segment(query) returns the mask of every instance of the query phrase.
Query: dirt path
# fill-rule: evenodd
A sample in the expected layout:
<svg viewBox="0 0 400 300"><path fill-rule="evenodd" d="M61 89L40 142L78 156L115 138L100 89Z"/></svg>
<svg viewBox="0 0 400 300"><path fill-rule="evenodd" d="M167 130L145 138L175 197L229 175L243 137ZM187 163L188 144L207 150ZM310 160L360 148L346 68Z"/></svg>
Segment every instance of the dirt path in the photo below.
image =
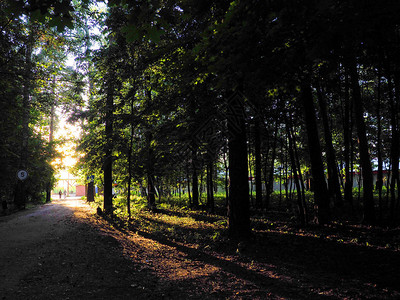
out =
<svg viewBox="0 0 400 300"><path fill-rule="evenodd" d="M126 234L113 228L102 219L95 216L92 208L80 200L71 198L66 200L55 200L49 204L0 219L0 299L180 299L189 297L194 298L218 298L218 267L204 263L201 259L189 256L190 247L179 248L177 244L167 245L131 232ZM221 291L220 297L226 293Z"/></svg>
<svg viewBox="0 0 400 300"><path fill-rule="evenodd" d="M146 233L137 228L128 232L114 228L102 219L95 216L93 210L81 200L71 198L66 200L56 200L49 204L0 219L0 299L237 299L400 299L398 269L400 260L397 252L370 249L363 247L340 245L319 239L270 232L265 236L261 235L244 249L244 254L236 253L236 247L229 244L222 244L223 248L201 248L197 245L169 239L164 236Z"/></svg>
<svg viewBox="0 0 400 300"><path fill-rule="evenodd" d="M37 209L25 211L0 219L0 285L1 289L8 288L12 291L19 281L40 263L40 257L46 247L46 244L51 243L55 239L60 238L68 229L64 221L73 214L72 206L77 201L70 200L62 202L55 202L52 204L47 204Z"/></svg>
<svg viewBox="0 0 400 300"><path fill-rule="evenodd" d="M94 218L90 207L85 204L80 200L71 198L66 200L57 200L38 208L0 219L0 299L123 299L132 294L140 298L142 291L137 292L133 290L136 266L123 257L120 246L115 239L103 232Z"/></svg>
<svg viewBox="0 0 400 300"><path fill-rule="evenodd" d="M74 198L65 200L56 200L49 204L0 219L0 299L183 299L189 297L193 299L213 299L229 297L235 292L234 285L238 283L238 279L231 280L223 273L225 284L221 285L220 267L216 258L215 264L204 263L204 257L198 253L195 246L183 245L172 242L158 241L152 237L148 238L132 232L128 234L115 229L102 219L95 216L92 208L80 200Z"/></svg>

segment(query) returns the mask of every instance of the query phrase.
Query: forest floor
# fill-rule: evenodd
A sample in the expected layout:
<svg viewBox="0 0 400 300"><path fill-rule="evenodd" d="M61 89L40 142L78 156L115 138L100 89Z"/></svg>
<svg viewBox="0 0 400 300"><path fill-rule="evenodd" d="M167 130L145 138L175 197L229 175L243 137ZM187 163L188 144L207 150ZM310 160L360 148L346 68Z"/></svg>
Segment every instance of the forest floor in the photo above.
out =
<svg viewBox="0 0 400 300"><path fill-rule="evenodd" d="M226 236L226 221L224 217L197 212L161 208L157 213L147 211L136 214L131 222L119 221L108 222L95 214L95 209L80 200L72 198L64 200L56 200L51 203L0 218L0 299L215 299L400 299L400 231L343 224L338 224L321 228L315 227L299 229L284 221L287 217L277 212L253 218L253 235L247 242L238 244L228 240Z"/></svg>

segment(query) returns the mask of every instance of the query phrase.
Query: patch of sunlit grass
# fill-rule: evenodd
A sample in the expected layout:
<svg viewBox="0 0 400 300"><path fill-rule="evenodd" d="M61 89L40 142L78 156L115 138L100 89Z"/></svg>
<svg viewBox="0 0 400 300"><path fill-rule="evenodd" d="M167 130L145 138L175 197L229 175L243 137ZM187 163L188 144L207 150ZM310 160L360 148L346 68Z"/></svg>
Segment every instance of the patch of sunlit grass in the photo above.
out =
<svg viewBox="0 0 400 300"><path fill-rule="evenodd" d="M117 218L120 226L125 226L134 231L141 232L155 236L159 238L168 239L172 241L193 244L197 247L208 247L219 242L223 242L227 239L226 234L227 222L226 217L222 217L217 215L212 215L199 211L193 211L185 206L173 205L167 202L157 203L157 210L151 210L147 209L147 202L145 198L134 195L131 196L131 219L128 218L126 203L126 197L119 195L113 200L114 210L114 214ZM102 208L103 202L102 197L96 197L95 202L91 204L94 207L98 207Z"/></svg>

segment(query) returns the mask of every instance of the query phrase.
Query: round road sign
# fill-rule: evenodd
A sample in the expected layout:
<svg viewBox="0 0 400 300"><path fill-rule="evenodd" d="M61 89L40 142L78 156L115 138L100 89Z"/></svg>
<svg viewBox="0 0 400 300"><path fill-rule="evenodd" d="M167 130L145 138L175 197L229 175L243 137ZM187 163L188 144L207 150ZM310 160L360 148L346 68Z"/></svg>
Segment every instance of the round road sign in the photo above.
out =
<svg viewBox="0 0 400 300"><path fill-rule="evenodd" d="M17 176L19 180L24 181L26 178L27 180L28 174L29 173L25 170L20 170L17 172Z"/></svg>

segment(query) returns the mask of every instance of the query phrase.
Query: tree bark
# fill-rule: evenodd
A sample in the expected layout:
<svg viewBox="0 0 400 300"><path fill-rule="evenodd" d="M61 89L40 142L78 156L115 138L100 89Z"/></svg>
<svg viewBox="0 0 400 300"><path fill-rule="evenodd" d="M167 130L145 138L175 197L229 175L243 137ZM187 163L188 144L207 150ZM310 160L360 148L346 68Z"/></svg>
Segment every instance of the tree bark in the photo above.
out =
<svg viewBox="0 0 400 300"><path fill-rule="evenodd" d="M350 110L349 83L348 76L346 73L345 78L345 92L344 99L345 103L344 104L344 120L343 124L344 142L344 147L345 169L345 181L344 194L345 202L349 204L353 210L352 188L351 167L351 149L350 145L352 128L350 120Z"/></svg>
<svg viewBox="0 0 400 300"><path fill-rule="evenodd" d="M253 174L252 163L251 150L250 141L248 144L247 154L248 156L248 165L249 183L250 188L249 186L250 192L249 190L250 200L250 205L254 206L253 189Z"/></svg>
<svg viewBox="0 0 400 300"><path fill-rule="evenodd" d="M276 155L277 140L278 128L278 121L276 121L275 125L275 129L274 133L272 150L270 166L269 171L268 181L266 183L267 188L266 193L266 199L265 204L266 210L268 210L272 192L273 194L274 178L274 167ZM281 186L281 171L280 173L280 184ZM280 199L281 201L281 188L280 186Z"/></svg>
<svg viewBox="0 0 400 300"><path fill-rule="evenodd" d="M224 147L224 152L223 157L225 173L225 178L224 182L225 188L225 195L226 193L225 200L225 206L228 207L229 191L229 169L227 159L227 147Z"/></svg>
<svg viewBox="0 0 400 300"><path fill-rule="evenodd" d="M112 79L108 79L107 93L106 104L105 129L106 146L105 147L105 155L103 171L104 177L104 211L106 215L112 216L113 212L113 206L112 183L112 155L113 147L112 142L113 130L113 126L114 96L114 88L113 84Z"/></svg>
<svg viewBox="0 0 400 300"><path fill-rule="evenodd" d="M187 183L188 194L189 206L189 208L192 204L191 188L190 187L190 178L189 169L188 165L186 165L186 169Z"/></svg>
<svg viewBox="0 0 400 300"><path fill-rule="evenodd" d="M324 170L319 137L318 132L315 110L311 88L309 82L303 82L301 88L301 95L300 97L303 104L308 143L308 148L310 156L311 168L311 174L313 179L314 193L314 198L317 214L317 220L319 224L326 224L330 222L330 214L328 192L324 174Z"/></svg>
<svg viewBox="0 0 400 300"><path fill-rule="evenodd" d="M199 204L199 195L198 178L195 161L196 157L196 152L197 151L193 150L192 155L192 187L193 201L192 203L194 208L198 208Z"/></svg>
<svg viewBox="0 0 400 300"><path fill-rule="evenodd" d="M54 98L52 101L51 105L50 114L50 119L49 138L49 147L52 147L54 131L54 120L55 106L56 98L55 89L55 85L56 79L54 74L52 84L53 85L52 90L52 94ZM47 184L46 189L46 203L49 203L51 200L51 183L50 180Z"/></svg>
<svg viewBox="0 0 400 300"><path fill-rule="evenodd" d="M261 170L262 172L261 163L261 136L260 127L261 129L260 123L261 121L259 116L256 116L255 125L255 145L254 143L255 149L255 176L256 198L256 207L260 209L261 209L263 205L262 200L262 179Z"/></svg>
<svg viewBox="0 0 400 300"><path fill-rule="evenodd" d="M362 169L363 183L363 195L364 217L364 222L368 224L372 224L375 222L375 218L373 194L373 182L372 169L368 146L368 142L366 132L366 128L364 120L364 111L360 88L359 85L359 81L355 59L350 57L348 63L348 69L351 81L353 103L354 110L353 108L354 117L356 124L360 155L360 164Z"/></svg>
<svg viewBox="0 0 400 300"><path fill-rule="evenodd" d="M397 73L394 77L395 85L395 97L390 97L391 121L392 132L391 147L392 174L392 177L390 190L391 194L391 221L394 221L396 206L396 185L398 189L399 183L399 158L400 154L399 149L399 142L398 119L398 102L400 98L400 81ZM388 81L390 84L390 79Z"/></svg>
<svg viewBox="0 0 400 300"><path fill-rule="evenodd" d="M298 174L297 165L295 160L294 151L294 147L293 138L291 134L290 125L291 127L290 123L286 118L286 130L288 138L289 144L288 150L292 168L292 171L297 191L297 204L300 223L301 226L304 227L306 223L305 214L305 210L303 206L302 196L301 191Z"/></svg>
<svg viewBox="0 0 400 300"><path fill-rule="evenodd" d="M294 157L297 164L297 167L299 179L301 190L301 200L304 213L304 217L306 225L308 222L308 210L306 202L305 193L305 187L303 177L302 175L300 161L296 143L296 136L293 131L291 134L292 136L293 143ZM294 126L290 126L289 129L292 130ZM290 125L294 122L290 121Z"/></svg>
<svg viewBox="0 0 400 300"><path fill-rule="evenodd" d="M250 234L249 192L248 181L247 147L246 132L243 103L242 102L239 95L236 94L229 98L227 120L228 126L228 130L230 138L228 143L229 151L230 185L228 208L229 228L228 227L229 234L232 238L241 239L247 239Z"/></svg>
<svg viewBox="0 0 400 300"><path fill-rule="evenodd" d="M155 204L155 186L154 167L153 148L152 150L151 142L153 137L151 132L148 128L147 131L145 135L146 136L147 154L146 172L147 174L147 204L149 209L154 209L156 205Z"/></svg>
<svg viewBox="0 0 400 300"><path fill-rule="evenodd" d="M89 202L93 202L94 200L94 183L95 182L91 181L87 184L87 201Z"/></svg>
<svg viewBox="0 0 400 300"><path fill-rule="evenodd" d="M381 117L381 69L380 66L378 71L377 94L377 100L376 98L377 104L376 110L377 118L377 148L378 170L376 186L377 191L378 189L379 212L379 220L382 221L383 207L382 198L383 176L383 172L382 149L382 143L381 136L382 132Z"/></svg>
<svg viewBox="0 0 400 300"><path fill-rule="evenodd" d="M327 108L327 105L323 95L320 87L317 88L317 93L320 110L322 119L324 136L325 140L327 156L328 176L328 191L331 196L334 200L335 206L339 207L343 207L343 201L341 192L340 188L339 177L336 161L336 155L333 147L332 136L329 124Z"/></svg>
<svg viewBox="0 0 400 300"><path fill-rule="evenodd" d="M22 99L23 103L22 116L22 141L20 159L20 163L19 168L26 170L28 161L28 145L30 133L29 131L30 115L30 109L31 105L30 101L32 85L32 61L33 41L34 35L30 20L28 20L28 26L29 36L28 36L25 48L24 82L23 89L23 95ZM25 181L18 180L14 195L14 201L18 209L25 209L26 202L27 198L27 194Z"/></svg>
<svg viewBox="0 0 400 300"><path fill-rule="evenodd" d="M207 211L210 213L214 213L215 206L214 202L214 198L213 179L213 163L211 160L207 165L207 180L206 178L207 184Z"/></svg>
<svg viewBox="0 0 400 300"><path fill-rule="evenodd" d="M131 216L131 198L131 191L132 171L132 154L133 148L134 128L134 122L133 118L134 108L134 98L132 97L130 104L130 112L131 116L130 125L130 137L128 151L128 181L127 202L127 207L128 217L130 220Z"/></svg>

